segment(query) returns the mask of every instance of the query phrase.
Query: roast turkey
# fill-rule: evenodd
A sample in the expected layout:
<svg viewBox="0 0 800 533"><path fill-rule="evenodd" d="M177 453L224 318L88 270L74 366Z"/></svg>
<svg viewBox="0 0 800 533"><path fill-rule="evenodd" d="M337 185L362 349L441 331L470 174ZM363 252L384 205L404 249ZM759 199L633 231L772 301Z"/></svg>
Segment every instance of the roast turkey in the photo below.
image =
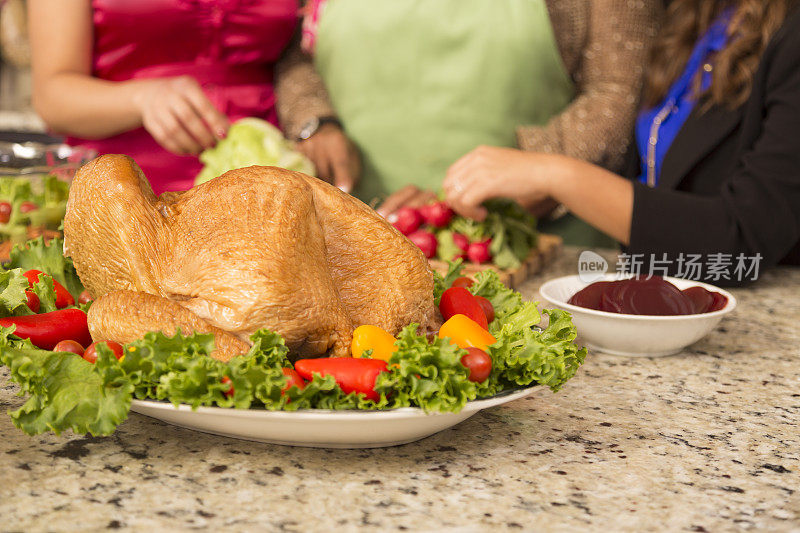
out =
<svg viewBox="0 0 800 533"><path fill-rule="evenodd" d="M254 166L231 171L188 191L155 196L143 173L129 157L108 154L91 161L78 172L71 187L64 224L65 254L71 257L82 282L96 301L89 311L89 326L94 340L130 342L150 331L214 333L217 349L213 356L224 361L247 350L251 333L264 327L283 335L293 357L347 356L354 326L372 323L394 334L412 322L426 329L435 319L433 300L433 275L421 251L369 207L332 186L308 176L278 168Z"/></svg>

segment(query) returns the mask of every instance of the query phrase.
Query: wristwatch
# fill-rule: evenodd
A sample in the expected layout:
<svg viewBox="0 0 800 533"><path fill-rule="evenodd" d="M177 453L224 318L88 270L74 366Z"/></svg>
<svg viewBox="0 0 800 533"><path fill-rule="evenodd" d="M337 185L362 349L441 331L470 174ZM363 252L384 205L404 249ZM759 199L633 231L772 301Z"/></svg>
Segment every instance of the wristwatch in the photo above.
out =
<svg viewBox="0 0 800 533"><path fill-rule="evenodd" d="M322 116L320 117L314 117L304 124L301 129L297 138L298 141L306 140L313 136L324 124L334 124L341 128L341 123L336 116Z"/></svg>

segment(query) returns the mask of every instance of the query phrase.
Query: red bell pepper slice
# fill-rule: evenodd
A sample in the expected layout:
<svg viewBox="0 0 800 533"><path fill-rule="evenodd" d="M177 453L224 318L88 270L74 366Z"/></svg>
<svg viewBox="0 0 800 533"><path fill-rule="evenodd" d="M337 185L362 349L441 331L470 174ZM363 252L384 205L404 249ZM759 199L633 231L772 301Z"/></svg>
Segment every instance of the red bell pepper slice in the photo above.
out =
<svg viewBox="0 0 800 533"><path fill-rule="evenodd" d="M75 302L74 298L67 289L54 278L53 279L56 298L55 304L57 308L61 309L65 307L73 306ZM28 280L31 287L40 281L40 276L44 274L41 270L32 269L24 273L24 275Z"/></svg>
<svg viewBox="0 0 800 533"><path fill-rule="evenodd" d="M382 360L367 358L337 358L302 359L295 362L295 369L301 377L307 380L313 379L313 374L319 374L323 376L331 375L346 394L353 392L365 394L366 398L378 402L379 396L374 388L377 377L380 373L387 371L387 362Z"/></svg>
<svg viewBox="0 0 800 533"><path fill-rule="evenodd" d="M42 314L4 318L0 319L0 326L5 327L15 326L14 335L21 338L28 339L36 346L43 349L52 350L61 340L73 340L85 347L93 343L87 324L87 315L81 309L64 309Z"/></svg>
<svg viewBox="0 0 800 533"><path fill-rule="evenodd" d="M478 300L466 288L460 287L451 287L442 294L439 307L445 321L458 314L465 315L485 329L488 329L488 323L486 315Z"/></svg>

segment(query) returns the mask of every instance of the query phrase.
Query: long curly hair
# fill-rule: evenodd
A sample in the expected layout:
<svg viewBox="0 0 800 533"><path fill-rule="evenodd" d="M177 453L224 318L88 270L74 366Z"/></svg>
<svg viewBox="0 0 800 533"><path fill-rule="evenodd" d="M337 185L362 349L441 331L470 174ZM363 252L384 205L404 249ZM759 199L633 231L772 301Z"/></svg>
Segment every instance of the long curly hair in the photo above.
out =
<svg viewBox="0 0 800 533"><path fill-rule="evenodd" d="M697 41L725 9L732 8L733 13L728 30L728 45L710 60L713 65L712 82L708 90L701 92L699 71L694 82L696 96L706 107L717 106L736 108L743 104L749 96L754 75L760 62L760 58L770 39L780 27L788 13L797 0L673 0L668 9L666 22L651 52L649 66L645 79L643 102L645 107L651 108L663 101L670 87L681 75Z"/></svg>

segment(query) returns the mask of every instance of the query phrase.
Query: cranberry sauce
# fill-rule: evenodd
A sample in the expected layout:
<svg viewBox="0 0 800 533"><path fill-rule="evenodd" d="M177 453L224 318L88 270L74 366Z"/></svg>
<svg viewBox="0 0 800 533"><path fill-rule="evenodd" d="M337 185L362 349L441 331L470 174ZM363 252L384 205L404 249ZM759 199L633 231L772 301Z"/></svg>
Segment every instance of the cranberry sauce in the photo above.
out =
<svg viewBox="0 0 800 533"><path fill-rule="evenodd" d="M704 287L695 286L682 291L671 283L658 276L648 278L638 277L617 281L603 281L592 283L572 296L567 303L591 309L615 313L664 316L686 315L712 312L722 309L727 303L727 298L720 293L707 291Z"/></svg>

